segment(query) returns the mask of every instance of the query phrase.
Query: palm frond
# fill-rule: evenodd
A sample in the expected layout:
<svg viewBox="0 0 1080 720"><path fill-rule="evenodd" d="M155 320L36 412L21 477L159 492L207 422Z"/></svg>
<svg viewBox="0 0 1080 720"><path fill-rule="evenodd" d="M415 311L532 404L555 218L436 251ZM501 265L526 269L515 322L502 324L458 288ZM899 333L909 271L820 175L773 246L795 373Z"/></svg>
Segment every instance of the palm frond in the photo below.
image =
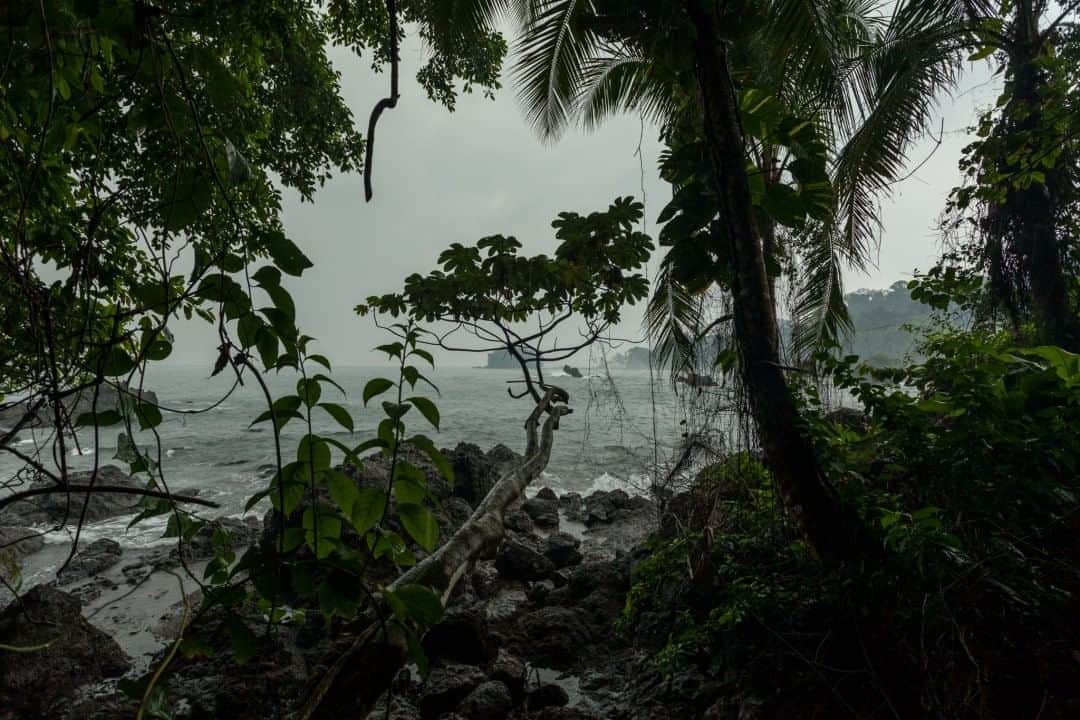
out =
<svg viewBox="0 0 1080 720"><path fill-rule="evenodd" d="M605 55L594 58L585 65L581 78L583 86L575 103L574 112L587 130L594 130L607 118L619 112L639 112L650 122L661 122L674 112L672 88L657 75L655 63L651 63L648 59L621 47L613 48L608 47Z"/></svg>
<svg viewBox="0 0 1080 720"><path fill-rule="evenodd" d="M644 322L646 330L653 343L653 352L658 364L662 367L668 368L673 378L680 373L693 370L697 365L700 335L705 326L703 301L700 294L695 294L672 278L669 264L664 263L655 280L653 293L645 309Z"/></svg>
<svg viewBox="0 0 1080 720"><path fill-rule="evenodd" d="M526 117L545 140L556 140L572 122L575 103L583 85L582 79L589 64L598 57L602 42L585 21L594 13L592 0L537 0L536 14L528 24L516 48L517 60L514 71Z"/></svg>
<svg viewBox="0 0 1080 720"><path fill-rule="evenodd" d="M832 227L822 226L809 241L802 258L802 273L797 287L793 311L792 352L799 363L806 363L816 351L841 340L842 336L854 329L845 303L842 276L843 254L836 241L836 235Z"/></svg>

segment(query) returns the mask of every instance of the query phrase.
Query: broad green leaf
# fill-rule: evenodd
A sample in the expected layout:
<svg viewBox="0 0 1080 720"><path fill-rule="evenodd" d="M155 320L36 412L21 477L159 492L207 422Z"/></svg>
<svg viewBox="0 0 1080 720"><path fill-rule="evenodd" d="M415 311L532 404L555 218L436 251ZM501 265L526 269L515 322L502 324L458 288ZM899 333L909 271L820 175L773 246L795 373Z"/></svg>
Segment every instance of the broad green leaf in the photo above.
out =
<svg viewBox="0 0 1080 720"><path fill-rule="evenodd" d="M405 607L410 617L423 625L428 626L434 625L441 621L444 611L442 603L438 595L426 586L415 584L406 584L396 590L395 594Z"/></svg>
<svg viewBox="0 0 1080 720"><path fill-rule="evenodd" d="M435 549L439 536L439 529L435 518L428 508L418 504L400 503L397 508L399 517L404 528L415 541L423 548L429 552Z"/></svg>
<svg viewBox="0 0 1080 720"><path fill-rule="evenodd" d="M352 417L346 408L338 404L324 402L317 405L328 413L337 423L346 429L351 432L355 429Z"/></svg>
<svg viewBox="0 0 1080 720"><path fill-rule="evenodd" d="M303 253L295 243L278 230L274 230L266 233L268 250L277 267L282 271L290 275L299 276L308 268L312 267L312 263Z"/></svg>
<svg viewBox="0 0 1080 720"><path fill-rule="evenodd" d="M359 492L355 481L340 471L329 471L328 476L328 484L331 497L346 517L351 517Z"/></svg>
<svg viewBox="0 0 1080 720"><path fill-rule="evenodd" d="M415 396L407 399L407 401L415 406L418 410L432 425L438 431L440 422L440 414L437 407L434 402L427 398L419 396Z"/></svg>
<svg viewBox="0 0 1080 720"><path fill-rule="evenodd" d="M95 413L91 412L80 414L76 420L75 427L94 426L108 426L117 424L123 421L122 415L118 412L114 410L106 410Z"/></svg>
<svg viewBox="0 0 1080 720"><path fill-rule="evenodd" d="M329 468L331 463L331 454L330 447L324 439L315 435L308 434L301 438L297 452L297 459L302 462L310 463L314 471L318 472Z"/></svg>
<svg viewBox="0 0 1080 720"><path fill-rule="evenodd" d="M386 504L386 493L379 488L367 487L359 489L352 508L351 521L354 528L358 534L363 535L373 528L381 520Z"/></svg>
<svg viewBox="0 0 1080 720"><path fill-rule="evenodd" d="M159 408L153 404L145 403L138 403L135 407L135 413L139 422L140 430L144 430L156 427L161 424L163 419Z"/></svg>
<svg viewBox="0 0 1080 720"><path fill-rule="evenodd" d="M297 383L297 394L303 401L306 406L310 408L317 404L321 396L321 387L319 382L313 379L301 378Z"/></svg>
<svg viewBox="0 0 1080 720"><path fill-rule="evenodd" d="M389 390L394 387L394 383L388 379L384 378L374 378L365 385L363 392L363 400L365 407L371 399Z"/></svg>

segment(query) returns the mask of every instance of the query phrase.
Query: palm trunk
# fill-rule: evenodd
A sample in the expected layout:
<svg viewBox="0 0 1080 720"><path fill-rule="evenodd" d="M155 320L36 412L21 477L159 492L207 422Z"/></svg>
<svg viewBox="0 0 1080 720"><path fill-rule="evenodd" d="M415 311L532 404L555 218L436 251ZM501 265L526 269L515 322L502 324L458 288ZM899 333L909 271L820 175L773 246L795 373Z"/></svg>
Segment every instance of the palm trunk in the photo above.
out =
<svg viewBox="0 0 1080 720"><path fill-rule="evenodd" d="M727 62L727 50L721 38L715 16L695 0L687 1L687 10L696 30L697 78L704 109L704 134L711 153L721 217L734 266L733 305L735 335L739 349L741 371L765 461L788 507L796 514L810 542L825 560L847 560L863 552L859 521L843 504L822 474L813 445L802 429L801 419L780 363L777 321L765 262L763 237L756 224L751 199L738 106Z"/></svg>

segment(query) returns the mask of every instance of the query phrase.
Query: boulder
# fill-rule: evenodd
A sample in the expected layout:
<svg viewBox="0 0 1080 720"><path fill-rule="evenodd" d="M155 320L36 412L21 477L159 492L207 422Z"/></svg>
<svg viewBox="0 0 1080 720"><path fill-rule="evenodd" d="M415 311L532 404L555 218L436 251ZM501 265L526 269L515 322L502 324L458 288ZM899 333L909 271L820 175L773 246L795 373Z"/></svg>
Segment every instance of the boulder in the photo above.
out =
<svg viewBox="0 0 1080 720"><path fill-rule="evenodd" d="M558 502L560 497L549 487L545 486L538 490L536 497L543 500L548 500Z"/></svg>
<svg viewBox="0 0 1080 720"><path fill-rule="evenodd" d="M83 579L97 575L119 563L123 554L121 546L114 540L107 538L101 538L81 547L69 564L57 575L57 581L61 586L70 584Z"/></svg>
<svg viewBox="0 0 1080 720"><path fill-rule="evenodd" d="M535 529L535 524L530 515L520 509L515 509L506 511L504 519L504 525L507 529L515 531L519 533L528 534L533 533Z"/></svg>
<svg viewBox="0 0 1080 720"><path fill-rule="evenodd" d="M530 712L534 712L547 707L561 707L569 704L569 696L565 689L554 683L546 683L529 692L526 703Z"/></svg>
<svg viewBox="0 0 1080 720"><path fill-rule="evenodd" d="M460 497L454 496L443 501L442 506L442 512L437 514L437 519L443 520L440 515L445 517L444 521L439 524L444 531L444 535L448 537L458 530L471 516L473 512L473 508L467 501Z"/></svg>
<svg viewBox="0 0 1080 720"><path fill-rule="evenodd" d="M519 536L511 535L504 540L497 553L495 560L495 567L503 579L510 580L540 580L545 578L555 570L555 566L553 562L542 554L536 547L537 543L527 536Z"/></svg>
<svg viewBox="0 0 1080 720"><path fill-rule="evenodd" d="M455 480L452 492L474 506L482 500L498 480L500 474L494 463L477 445L463 442L450 451L443 451L453 468Z"/></svg>
<svg viewBox="0 0 1080 720"><path fill-rule="evenodd" d="M524 693L527 676L527 668L524 662L517 657L504 650L500 649L496 657L489 666L489 676L494 680L498 680L507 686L514 697L520 699Z"/></svg>
<svg viewBox="0 0 1080 720"><path fill-rule="evenodd" d="M44 547L45 543L41 532L27 528L8 526L0 526L0 553L8 553L17 560L39 551Z"/></svg>
<svg viewBox="0 0 1080 720"><path fill-rule="evenodd" d="M481 561L476 564L471 575L472 586L478 597L485 600L490 598L497 592L499 583L498 572L491 561Z"/></svg>
<svg viewBox="0 0 1080 720"><path fill-rule="evenodd" d="M430 720L453 710L477 687L485 680L485 675L479 668L469 665L447 664L432 669L426 679L421 689L418 704L421 716L426 720Z"/></svg>
<svg viewBox="0 0 1080 720"><path fill-rule="evenodd" d="M546 540L544 553L554 564L558 569L578 564L582 561L582 554L579 549L581 543L579 539L574 536L564 532L556 532L549 535Z"/></svg>
<svg viewBox="0 0 1080 720"><path fill-rule="evenodd" d="M191 561L207 559L214 555L214 535L219 531L227 535L233 549L237 549L257 544L263 532L262 522L255 516L247 516L242 519L227 517L216 518L204 524L188 542L183 545L184 559Z"/></svg>
<svg viewBox="0 0 1080 720"><path fill-rule="evenodd" d="M580 494L572 492L559 496L558 500L560 508L568 520L576 522L584 522L583 505L583 500Z"/></svg>
<svg viewBox="0 0 1080 720"><path fill-rule="evenodd" d="M470 720L504 720L508 715L513 707L513 700L509 688L499 680L490 680L480 684L464 699L458 708L459 713Z"/></svg>
<svg viewBox="0 0 1080 720"><path fill-rule="evenodd" d="M607 523L613 522L617 517L619 510L628 509L634 505L628 493L620 489L609 491L597 491L584 498L583 503L584 522L588 525L592 525L598 522Z"/></svg>
<svg viewBox="0 0 1080 720"><path fill-rule="evenodd" d="M79 687L122 675L130 666L127 658L113 639L87 621L82 615L79 600L51 586L38 585L0 612L0 644L24 648L47 646L28 652L0 652L0 716L3 720L52 717Z"/></svg>
<svg viewBox="0 0 1080 720"><path fill-rule="evenodd" d="M501 475L510 466L519 463L523 458L521 454L500 443L495 445L487 454L488 459L496 470Z"/></svg>
<svg viewBox="0 0 1080 720"><path fill-rule="evenodd" d="M543 528L556 528L559 524L558 501L544 498L538 496L524 500L522 506L522 510L532 519L536 526Z"/></svg>
<svg viewBox="0 0 1080 720"><path fill-rule="evenodd" d="M521 617L518 624L519 635L515 640L518 652L532 663L557 669L567 669L584 659L593 640L593 633L584 615L576 609L561 607L545 607L528 613Z"/></svg>
<svg viewBox="0 0 1080 720"><path fill-rule="evenodd" d="M136 513L141 499L138 495L117 493L84 493L68 495L64 491L32 497L12 504L5 509L5 516L18 519L19 524L74 524L78 522L86 504L85 521L91 523L117 516ZM93 481L96 486L119 486L127 488L141 488L143 483L130 476L114 464L98 467L97 476ZM69 482L73 485L90 485L93 471L69 473ZM55 486L48 479L36 481L30 485L31 489Z"/></svg>
<svg viewBox="0 0 1080 720"><path fill-rule="evenodd" d="M496 656L496 649L482 611L477 607L466 607L456 606L448 609L442 621L430 628L423 638L423 647L427 655L433 660L442 659L454 661L470 665L482 665Z"/></svg>

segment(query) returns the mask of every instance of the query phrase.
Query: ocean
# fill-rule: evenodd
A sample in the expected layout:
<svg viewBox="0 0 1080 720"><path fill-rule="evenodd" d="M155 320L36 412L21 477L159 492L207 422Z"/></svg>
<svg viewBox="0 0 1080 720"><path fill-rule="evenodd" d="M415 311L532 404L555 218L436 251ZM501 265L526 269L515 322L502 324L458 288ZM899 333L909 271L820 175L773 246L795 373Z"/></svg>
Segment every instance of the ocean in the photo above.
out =
<svg viewBox="0 0 1080 720"><path fill-rule="evenodd" d="M534 485L584 493L597 489L623 488L632 493L646 490L656 467L670 462L686 430L702 423L702 408L718 404L699 390L673 385L664 375L651 378L648 370L613 370L576 379L557 372L548 379L568 391L574 413L562 419L547 471ZM220 503L221 509L207 515L241 515L246 500L267 483L265 468L274 462L274 441L267 423L251 427L251 421L267 408L257 384L249 380L222 401L233 381L228 370L213 378L205 367L159 366L147 377L144 388L154 390L165 413L158 429L164 475L172 492L197 488L200 497ZM416 393L430 395L441 411L441 430L436 432L414 411L405 416L411 432L426 432L441 447L453 447L459 442L472 442L486 451L499 442L519 452L525 448L523 423L533 404L527 399L512 399L507 392L508 383L520 377L515 371L477 368L442 367L427 374L440 389L440 396L418 384ZM372 436L383 415L376 401L365 410L360 397L365 383L373 377L389 377L393 369L386 367L337 367L331 375L348 394L325 386L322 400L343 404L352 414L356 429L349 434L320 410L315 413L315 430L353 446ZM108 536L128 546L145 546L160 543L164 520L159 518L127 529L129 518L115 518L84 529L84 540ZM118 429L103 427L95 450L92 428L79 431L79 449L69 448L68 466L73 470L93 468L94 461L124 465L116 459ZM283 431L282 446L288 462L305 427L295 419ZM295 391L296 375L289 373L265 377L274 396ZM49 438L45 432L23 433L17 448L28 453ZM21 462L8 453L0 453L0 473L7 479L20 469ZM136 436L136 442L156 455L154 436L147 431ZM67 542L70 534L61 530L46 537L51 542ZM259 506L252 511L261 515L265 508Z"/></svg>

